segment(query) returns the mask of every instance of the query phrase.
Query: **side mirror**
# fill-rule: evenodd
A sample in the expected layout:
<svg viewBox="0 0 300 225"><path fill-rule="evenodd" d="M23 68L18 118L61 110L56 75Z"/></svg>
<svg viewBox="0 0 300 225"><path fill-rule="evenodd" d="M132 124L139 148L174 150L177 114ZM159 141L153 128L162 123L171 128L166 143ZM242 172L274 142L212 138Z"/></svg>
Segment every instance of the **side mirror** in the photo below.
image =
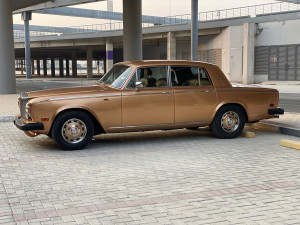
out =
<svg viewBox="0 0 300 225"><path fill-rule="evenodd" d="M142 82L136 82L135 85L135 90L138 91L140 87L141 88L144 87Z"/></svg>

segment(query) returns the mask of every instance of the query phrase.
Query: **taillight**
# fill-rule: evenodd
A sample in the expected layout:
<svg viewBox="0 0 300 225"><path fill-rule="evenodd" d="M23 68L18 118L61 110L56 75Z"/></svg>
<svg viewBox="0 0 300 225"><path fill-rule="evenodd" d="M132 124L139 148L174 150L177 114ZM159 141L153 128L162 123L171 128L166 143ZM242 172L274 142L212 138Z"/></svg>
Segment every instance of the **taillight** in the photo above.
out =
<svg viewBox="0 0 300 225"><path fill-rule="evenodd" d="M272 103L268 106L270 107L274 107L274 104Z"/></svg>

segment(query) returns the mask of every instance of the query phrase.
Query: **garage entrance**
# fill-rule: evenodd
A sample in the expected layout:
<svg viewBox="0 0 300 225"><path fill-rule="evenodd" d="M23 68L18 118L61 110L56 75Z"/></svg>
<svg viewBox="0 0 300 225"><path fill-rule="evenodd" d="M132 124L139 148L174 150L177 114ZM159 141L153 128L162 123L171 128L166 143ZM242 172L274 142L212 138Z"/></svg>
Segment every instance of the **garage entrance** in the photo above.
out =
<svg viewBox="0 0 300 225"><path fill-rule="evenodd" d="M289 46L261 46L255 48L255 75L263 75L268 74L270 80L280 80L293 81L300 80L300 45L293 45Z"/></svg>

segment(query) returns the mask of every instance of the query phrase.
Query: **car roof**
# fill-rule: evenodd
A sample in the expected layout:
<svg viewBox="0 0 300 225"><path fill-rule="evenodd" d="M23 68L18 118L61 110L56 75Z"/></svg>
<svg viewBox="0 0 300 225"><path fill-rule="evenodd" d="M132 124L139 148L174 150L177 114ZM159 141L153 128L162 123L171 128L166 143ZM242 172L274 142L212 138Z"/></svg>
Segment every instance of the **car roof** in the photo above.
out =
<svg viewBox="0 0 300 225"><path fill-rule="evenodd" d="M138 67L141 66L161 66L165 65L178 66L198 66L203 67L212 66L216 66L216 65L205 62L197 61L176 60L142 60L140 61L129 61L125 62L117 63L117 65L126 65Z"/></svg>

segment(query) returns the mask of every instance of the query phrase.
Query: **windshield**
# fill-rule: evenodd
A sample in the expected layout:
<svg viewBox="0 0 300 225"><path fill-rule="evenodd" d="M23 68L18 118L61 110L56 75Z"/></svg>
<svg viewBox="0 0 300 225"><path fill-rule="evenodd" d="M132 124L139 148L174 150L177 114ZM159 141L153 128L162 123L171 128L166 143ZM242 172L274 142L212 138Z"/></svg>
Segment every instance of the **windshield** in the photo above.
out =
<svg viewBox="0 0 300 225"><path fill-rule="evenodd" d="M100 81L105 83L107 85L118 88L121 88L123 84L126 80L130 74L132 70L132 67L124 65L115 65L117 66L113 66L113 67Z"/></svg>

